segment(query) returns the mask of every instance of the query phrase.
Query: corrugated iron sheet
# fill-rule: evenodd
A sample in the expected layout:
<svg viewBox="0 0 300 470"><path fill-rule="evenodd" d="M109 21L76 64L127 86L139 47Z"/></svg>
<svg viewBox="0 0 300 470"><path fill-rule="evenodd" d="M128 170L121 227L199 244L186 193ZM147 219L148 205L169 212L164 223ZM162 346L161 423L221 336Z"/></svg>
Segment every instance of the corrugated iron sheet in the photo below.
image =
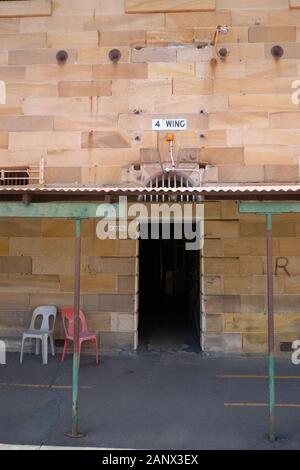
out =
<svg viewBox="0 0 300 470"><path fill-rule="evenodd" d="M84 193L89 194L148 194L166 193L170 194L174 193L179 194L197 194L201 195L210 194L248 194L277 194L300 193L300 184L264 185L228 185L217 184L213 185L206 185L199 187L169 188L159 187L160 188L138 187L97 187L83 186L79 187L71 186L45 186L41 187L25 186L21 187L13 186L0 186L0 193L11 194L35 193L42 194L52 193L67 194L80 194Z"/></svg>

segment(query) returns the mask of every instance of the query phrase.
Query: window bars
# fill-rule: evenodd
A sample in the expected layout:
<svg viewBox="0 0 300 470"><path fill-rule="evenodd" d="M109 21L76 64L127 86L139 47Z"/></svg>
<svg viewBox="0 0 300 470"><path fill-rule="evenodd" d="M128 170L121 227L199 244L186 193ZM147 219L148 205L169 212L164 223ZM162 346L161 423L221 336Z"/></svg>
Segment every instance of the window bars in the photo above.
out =
<svg viewBox="0 0 300 470"><path fill-rule="evenodd" d="M188 177L180 173L176 173L176 171L171 171L167 172L163 172L162 174L154 176L147 185L147 188L158 190L166 191L166 193L168 189L178 189L191 188L194 186ZM198 201L198 196L190 194L178 194L174 193L173 195L168 194L164 194L148 195L146 194L142 197L145 202L194 202Z"/></svg>
<svg viewBox="0 0 300 470"><path fill-rule="evenodd" d="M9 167L0 169L0 186L16 186L39 185L44 185L44 174L45 162L44 158L41 158L39 163L35 165L31 165L27 167Z"/></svg>

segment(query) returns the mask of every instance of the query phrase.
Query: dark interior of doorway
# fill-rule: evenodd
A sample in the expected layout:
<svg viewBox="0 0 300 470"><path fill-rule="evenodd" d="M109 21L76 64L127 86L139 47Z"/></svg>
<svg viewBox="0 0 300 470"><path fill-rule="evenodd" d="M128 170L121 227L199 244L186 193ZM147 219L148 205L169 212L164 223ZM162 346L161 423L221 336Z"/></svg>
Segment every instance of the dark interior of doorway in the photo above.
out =
<svg viewBox="0 0 300 470"><path fill-rule="evenodd" d="M139 274L139 350L160 351L177 351L200 352L200 251L187 251L185 239L174 239L174 224L172 224L170 239L161 239L161 225L159 239L140 240Z"/></svg>

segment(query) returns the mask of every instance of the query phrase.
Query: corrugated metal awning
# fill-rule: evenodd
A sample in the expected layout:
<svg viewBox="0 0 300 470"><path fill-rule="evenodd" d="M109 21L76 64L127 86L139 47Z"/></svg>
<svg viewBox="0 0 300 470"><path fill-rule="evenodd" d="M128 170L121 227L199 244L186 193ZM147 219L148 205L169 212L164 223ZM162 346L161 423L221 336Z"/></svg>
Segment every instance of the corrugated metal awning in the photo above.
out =
<svg viewBox="0 0 300 470"><path fill-rule="evenodd" d="M37 194L77 195L128 195L155 194L190 194L202 196L211 195L221 196L257 195L265 196L272 195L300 195L300 184L280 184L276 185L256 184L243 185L221 184L213 184L196 187L173 188L171 187L166 188L162 187L153 188L147 187L131 187L113 186L109 187L103 186L37 186L0 186L0 195L21 195L25 193L33 194Z"/></svg>

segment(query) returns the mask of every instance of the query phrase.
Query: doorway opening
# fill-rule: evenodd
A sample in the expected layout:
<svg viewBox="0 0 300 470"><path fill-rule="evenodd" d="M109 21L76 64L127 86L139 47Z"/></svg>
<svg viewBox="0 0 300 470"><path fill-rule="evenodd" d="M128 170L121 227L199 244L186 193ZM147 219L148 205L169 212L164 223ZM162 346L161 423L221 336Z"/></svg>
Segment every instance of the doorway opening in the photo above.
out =
<svg viewBox="0 0 300 470"><path fill-rule="evenodd" d="M171 224L171 239L162 239L162 228L160 224L159 231L160 235L158 239L140 240L139 268L139 346L140 350L159 351L181 351L200 352L200 342L201 317L200 308L200 251L186 251L186 241L182 239L176 239L174 235L174 224Z"/></svg>

